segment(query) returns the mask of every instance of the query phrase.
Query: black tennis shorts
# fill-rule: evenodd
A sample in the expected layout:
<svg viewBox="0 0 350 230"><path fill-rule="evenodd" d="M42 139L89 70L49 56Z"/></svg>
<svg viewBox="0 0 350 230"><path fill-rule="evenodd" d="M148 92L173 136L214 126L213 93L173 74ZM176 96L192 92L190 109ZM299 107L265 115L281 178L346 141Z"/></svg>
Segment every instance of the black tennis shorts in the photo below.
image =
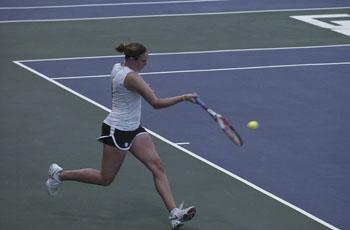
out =
<svg viewBox="0 0 350 230"><path fill-rule="evenodd" d="M131 148L134 138L138 135L142 133L145 133L147 131L141 126L139 126L136 130L130 131L124 131L113 128L108 125L104 123L102 125L101 132L101 136L97 139L98 141L113 147L115 147L121 150L128 150Z"/></svg>

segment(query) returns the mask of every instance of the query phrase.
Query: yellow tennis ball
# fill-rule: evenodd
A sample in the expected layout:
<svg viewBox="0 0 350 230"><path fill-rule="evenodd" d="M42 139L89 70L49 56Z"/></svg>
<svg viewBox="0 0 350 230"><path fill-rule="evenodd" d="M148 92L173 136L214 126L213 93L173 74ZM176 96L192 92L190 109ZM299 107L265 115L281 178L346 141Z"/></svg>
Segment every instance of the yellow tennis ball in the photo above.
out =
<svg viewBox="0 0 350 230"><path fill-rule="evenodd" d="M255 129L259 128L259 124L258 121L250 121L249 123L248 121L247 127L251 129Z"/></svg>

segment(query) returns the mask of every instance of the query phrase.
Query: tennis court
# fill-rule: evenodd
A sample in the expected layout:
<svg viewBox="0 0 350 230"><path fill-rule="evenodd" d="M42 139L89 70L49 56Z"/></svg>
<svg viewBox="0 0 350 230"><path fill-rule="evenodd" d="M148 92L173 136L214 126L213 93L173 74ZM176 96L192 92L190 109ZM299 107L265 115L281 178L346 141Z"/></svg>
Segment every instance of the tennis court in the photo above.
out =
<svg viewBox="0 0 350 230"><path fill-rule="evenodd" d="M1 229L23 229L29 226L36 229L168 229L167 213L155 191L150 173L130 154L113 184L108 188L76 183L65 183L58 196L53 199L47 196L44 185L49 163L55 161L67 168L99 167L102 147L95 139L99 135L100 125L110 108L109 73L114 63L122 59L112 48L118 42L134 40L143 42L150 50L149 63L142 75L160 96L170 96L195 90L211 107L229 118L245 140L243 148L234 146L198 105L182 104L163 110L155 110L143 102L143 124L152 134L167 170L177 201L195 205L199 214L182 229L346 229L350 227L348 216L350 209L349 156L350 145L348 132L350 108L347 104L350 66L350 2L344 1L224 1L218 0L188 1L73 1L63 1L58 5L50 5L45 1L11 3L7 1L0 3L1 59L2 74L1 79L1 178ZM245 126L249 120L259 120L261 128L251 131Z"/></svg>

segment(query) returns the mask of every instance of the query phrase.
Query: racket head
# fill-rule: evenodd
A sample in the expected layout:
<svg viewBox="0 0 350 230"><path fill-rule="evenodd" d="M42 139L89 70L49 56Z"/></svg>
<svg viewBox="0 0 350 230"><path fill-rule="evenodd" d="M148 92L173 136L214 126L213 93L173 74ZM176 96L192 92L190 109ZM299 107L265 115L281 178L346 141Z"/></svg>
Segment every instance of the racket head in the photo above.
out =
<svg viewBox="0 0 350 230"><path fill-rule="evenodd" d="M239 134L238 133L229 122L228 120L221 116L217 116L217 121L219 125L222 129L223 131L228 137L232 142L239 146L243 146L243 141Z"/></svg>
<svg viewBox="0 0 350 230"><path fill-rule="evenodd" d="M228 121L228 120L223 117L222 116L206 106L206 104L202 101L200 97L199 96L195 98L196 103L199 105L208 112L211 117L215 120L227 136L232 142L239 146L243 146L243 141L239 134L237 132L233 127Z"/></svg>

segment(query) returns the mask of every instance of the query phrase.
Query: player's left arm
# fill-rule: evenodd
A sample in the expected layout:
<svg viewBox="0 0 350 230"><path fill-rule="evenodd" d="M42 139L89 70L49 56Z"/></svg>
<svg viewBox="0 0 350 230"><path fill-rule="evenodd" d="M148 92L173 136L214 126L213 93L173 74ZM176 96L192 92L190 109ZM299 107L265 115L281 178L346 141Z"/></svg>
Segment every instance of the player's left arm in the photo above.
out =
<svg viewBox="0 0 350 230"><path fill-rule="evenodd" d="M134 91L138 93L151 105L156 109L158 109L168 107L176 104L183 101L189 101L194 103L195 102L194 98L197 96L195 93L185 94L177 96L172 97L162 98L157 97L157 96L152 88L145 82L143 78L139 76L136 72L130 72L127 76L124 82L124 86L128 89Z"/></svg>

